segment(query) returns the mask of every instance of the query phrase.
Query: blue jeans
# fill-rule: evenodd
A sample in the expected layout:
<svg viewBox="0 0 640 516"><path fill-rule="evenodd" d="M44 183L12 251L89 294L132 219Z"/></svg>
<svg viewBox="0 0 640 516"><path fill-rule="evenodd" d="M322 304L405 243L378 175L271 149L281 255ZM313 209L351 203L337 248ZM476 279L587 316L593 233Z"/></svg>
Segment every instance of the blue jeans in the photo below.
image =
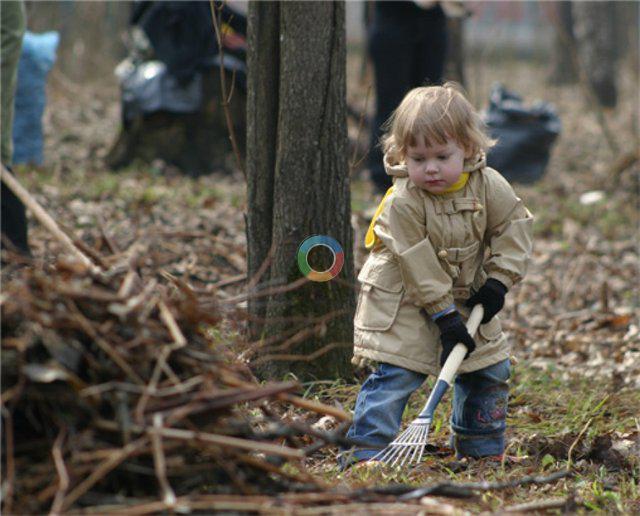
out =
<svg viewBox="0 0 640 516"><path fill-rule="evenodd" d="M458 458L502 455L505 445L506 415L510 369L509 358L489 367L457 376L453 391L453 410L451 420L452 435L451 442ZM382 362L363 384L355 405L353 423L346 435L354 445L350 450L342 450L340 461L343 467L352 462L370 459L395 438L399 431L403 412L410 395L424 383L426 375Z"/></svg>

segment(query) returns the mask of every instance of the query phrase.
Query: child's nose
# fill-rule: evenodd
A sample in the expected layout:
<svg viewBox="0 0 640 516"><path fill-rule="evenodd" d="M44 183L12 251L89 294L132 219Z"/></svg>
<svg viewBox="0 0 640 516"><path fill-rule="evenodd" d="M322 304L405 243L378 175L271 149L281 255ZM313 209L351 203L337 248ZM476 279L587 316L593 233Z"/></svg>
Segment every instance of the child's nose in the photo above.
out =
<svg viewBox="0 0 640 516"><path fill-rule="evenodd" d="M437 173L438 170L437 163L433 161L430 160L426 162L425 169L426 173L430 174Z"/></svg>

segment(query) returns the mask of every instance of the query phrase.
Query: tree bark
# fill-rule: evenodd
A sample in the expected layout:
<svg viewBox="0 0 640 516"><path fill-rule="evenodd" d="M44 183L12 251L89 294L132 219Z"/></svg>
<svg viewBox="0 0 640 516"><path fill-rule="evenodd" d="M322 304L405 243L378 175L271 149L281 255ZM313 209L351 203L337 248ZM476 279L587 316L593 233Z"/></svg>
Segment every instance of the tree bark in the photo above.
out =
<svg viewBox="0 0 640 516"><path fill-rule="evenodd" d="M308 282L300 288L249 301L251 340L294 333L298 330L310 330L310 335L288 346L266 348L259 358L263 361L257 370L261 376L274 378L290 372L301 378L333 378L348 375L353 331L352 320L355 304L353 287L352 234L350 219L350 192L347 155L345 9L344 2L251 2L249 9L249 71L247 113L247 150L248 208L247 225L249 278L253 277L272 250L269 269L260 280L260 287L284 286L302 278L296 255L299 246L307 237L318 234L332 236L342 245L346 259L341 273L328 283ZM332 349L320 358L308 361L268 358L275 355L295 355L304 358L326 346ZM324 315L337 313L323 323L316 320Z"/></svg>
<svg viewBox="0 0 640 516"><path fill-rule="evenodd" d="M572 56L572 48L575 48L575 38L573 30L573 25L572 6L570 0L560 0L553 3L551 7L554 10L552 14L555 26L553 48L551 55L551 67L549 77L549 81L553 84L571 84L577 82L578 76Z"/></svg>
<svg viewBox="0 0 640 516"><path fill-rule="evenodd" d="M591 2L574 2L572 7L574 22L574 31L577 43L577 50L581 66L585 71L596 97L601 105L607 107L615 107L617 101L615 36L613 3L600 1Z"/></svg>
<svg viewBox="0 0 640 516"><path fill-rule="evenodd" d="M464 29L466 16L447 17L448 30L449 38L448 37L447 64L447 78L456 81L466 89L468 85L466 80L465 69Z"/></svg>

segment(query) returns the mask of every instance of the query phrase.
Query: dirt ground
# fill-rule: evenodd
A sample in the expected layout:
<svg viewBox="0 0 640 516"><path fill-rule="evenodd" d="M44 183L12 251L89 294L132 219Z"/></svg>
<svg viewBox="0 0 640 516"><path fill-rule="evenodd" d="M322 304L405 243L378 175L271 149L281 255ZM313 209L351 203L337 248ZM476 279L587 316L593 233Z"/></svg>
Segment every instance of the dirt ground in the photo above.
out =
<svg viewBox="0 0 640 516"><path fill-rule="evenodd" d="M573 465L574 475L550 483L491 490L470 498L423 497L420 509L441 514L506 510L543 510L547 502L551 510L600 510L630 514L640 512L640 342L638 290L638 163L619 171L615 166L624 154L637 149L638 117L637 76L628 70L621 76L620 106L603 117L618 149L613 150L605 137L595 109L585 99L577 85L557 87L545 84L546 67L535 63L501 62L470 70L470 96L483 106L492 81L501 81L531 101L540 99L554 102L564 126L544 179L534 185L514 187L535 216L535 251L528 277L508 295L504 321L513 343L514 369L511 386L507 457L501 462L455 460L448 446L448 403L443 403L430 437L434 446L420 466L413 470L358 468L340 474L335 461L336 449L321 453L309 463L311 470L330 484L359 487L377 484L411 483L417 486L442 481L516 481L528 475L547 475ZM116 86L76 85L53 75L45 120L47 166L18 168L17 177L58 220L90 246L97 246L104 231L121 250L140 245L140 267L164 269L188 282L199 292L228 298L241 292L247 256L243 212L246 208L245 185L240 173L189 178L162 162L132 166L116 174L106 170L102 160L115 137L120 119ZM363 169L353 172L352 204L356 234L356 268L363 260L362 237L367 224L366 213L377 203ZM305 384L305 396L351 409L359 387L356 380ZM48 233L32 221L29 237L36 259L50 261L60 250ZM363 110L366 87L352 72L349 77L349 103ZM412 398L404 420L415 416L426 397L423 391ZM220 333L229 342L237 337L230 325L221 325ZM363 513L392 511L391 506L362 509ZM229 279L229 285L219 288L218 282ZM405 508L415 513L415 504ZM517 507L530 502L534 507Z"/></svg>

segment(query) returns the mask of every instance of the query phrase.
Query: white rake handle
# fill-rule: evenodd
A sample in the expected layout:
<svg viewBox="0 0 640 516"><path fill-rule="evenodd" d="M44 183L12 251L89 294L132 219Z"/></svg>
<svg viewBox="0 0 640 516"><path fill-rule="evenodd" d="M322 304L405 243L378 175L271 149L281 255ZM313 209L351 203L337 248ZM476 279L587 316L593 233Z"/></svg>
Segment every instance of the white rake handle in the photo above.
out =
<svg viewBox="0 0 640 516"><path fill-rule="evenodd" d="M417 419L431 420L437 406L444 395L453 382L454 377L468 350L466 346L462 343L458 343L450 353L442 369L427 401L423 409ZM481 322L484 312L483 306L477 303L472 310L466 325L469 334L474 337Z"/></svg>
<svg viewBox="0 0 640 516"><path fill-rule="evenodd" d="M439 375L438 380L444 380L447 384L451 385L456 373L468 350L464 344L458 343L453 349L449 355ZM474 337L481 322L484 312L483 306L480 304L476 304L473 308L466 324L467 330L470 335Z"/></svg>

